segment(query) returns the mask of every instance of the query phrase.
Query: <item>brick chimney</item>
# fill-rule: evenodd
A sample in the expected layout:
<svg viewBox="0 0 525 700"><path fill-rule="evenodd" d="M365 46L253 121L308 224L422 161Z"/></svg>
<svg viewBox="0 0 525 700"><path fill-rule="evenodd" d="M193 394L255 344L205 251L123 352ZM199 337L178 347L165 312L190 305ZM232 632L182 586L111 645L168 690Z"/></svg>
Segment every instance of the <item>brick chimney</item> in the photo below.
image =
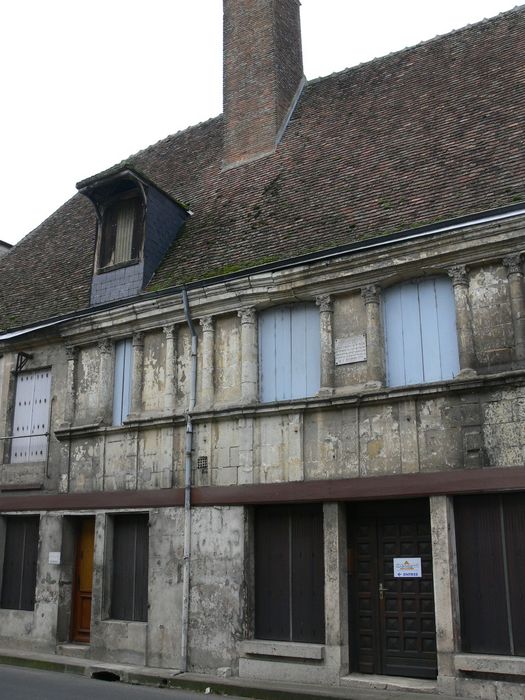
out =
<svg viewBox="0 0 525 700"><path fill-rule="evenodd" d="M304 82L301 45L299 0L224 0L224 73L223 86L224 108L224 138L223 167L227 169L272 153L281 137Z"/></svg>

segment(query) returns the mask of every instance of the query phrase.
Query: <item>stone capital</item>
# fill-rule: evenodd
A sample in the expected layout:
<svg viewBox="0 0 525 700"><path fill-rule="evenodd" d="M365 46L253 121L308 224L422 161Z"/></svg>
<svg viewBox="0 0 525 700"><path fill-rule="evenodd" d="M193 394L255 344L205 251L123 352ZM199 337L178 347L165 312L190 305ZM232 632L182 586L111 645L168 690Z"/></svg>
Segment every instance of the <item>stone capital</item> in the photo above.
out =
<svg viewBox="0 0 525 700"><path fill-rule="evenodd" d="M256 311L255 307L246 307L238 311L238 316L241 320L241 324L254 324L256 319Z"/></svg>
<svg viewBox="0 0 525 700"><path fill-rule="evenodd" d="M212 332L213 330L213 318L212 316L208 316L200 319L199 322L203 330L203 332Z"/></svg>
<svg viewBox="0 0 525 700"><path fill-rule="evenodd" d="M78 354L79 350L77 346L66 346L65 349L66 357L68 361L76 361Z"/></svg>
<svg viewBox="0 0 525 700"><path fill-rule="evenodd" d="M459 285L464 286L468 286L469 282L469 276L468 271L466 265L456 265L448 269L447 272L452 281L453 286Z"/></svg>
<svg viewBox="0 0 525 700"><path fill-rule="evenodd" d="M507 275L518 274L522 275L522 266L521 268L522 254L520 253L514 253L508 255L503 258L503 264L507 269Z"/></svg>
<svg viewBox="0 0 525 700"><path fill-rule="evenodd" d="M98 341L98 346L100 353L104 354L108 354L112 352L113 346L111 339L107 338L103 338Z"/></svg>
<svg viewBox="0 0 525 700"><path fill-rule="evenodd" d="M172 325L167 325L163 327L163 331L165 335L167 340L172 340L175 338L176 334L176 327L173 323Z"/></svg>
<svg viewBox="0 0 525 700"><path fill-rule="evenodd" d="M365 286L361 290L361 295L363 299L365 304L379 304L381 288L375 284Z"/></svg>
<svg viewBox="0 0 525 700"><path fill-rule="evenodd" d="M142 332L136 332L135 334L134 332L132 339L132 343L133 347L139 347L139 348L144 346L144 333Z"/></svg>
<svg viewBox="0 0 525 700"><path fill-rule="evenodd" d="M331 296L327 294L323 294L316 297L315 303L319 308L321 313L331 313L333 309L333 304Z"/></svg>

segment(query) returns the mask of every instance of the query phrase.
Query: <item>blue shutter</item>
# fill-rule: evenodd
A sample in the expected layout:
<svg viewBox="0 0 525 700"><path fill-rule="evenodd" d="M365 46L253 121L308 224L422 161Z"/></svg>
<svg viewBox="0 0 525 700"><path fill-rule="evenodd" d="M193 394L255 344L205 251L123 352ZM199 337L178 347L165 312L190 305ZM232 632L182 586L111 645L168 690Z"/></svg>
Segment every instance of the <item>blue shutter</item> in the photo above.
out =
<svg viewBox="0 0 525 700"><path fill-rule="evenodd" d="M455 320L455 309L453 292L451 282L446 278L438 278L405 283L386 290L384 296L384 319L387 366L387 383L391 386L437 381L454 377L459 371L459 361Z"/></svg>
<svg viewBox="0 0 525 700"><path fill-rule="evenodd" d="M131 338L116 342L115 349L114 384L113 407L113 425L121 425L130 412L131 392L132 352L132 345Z"/></svg>
<svg viewBox="0 0 525 700"><path fill-rule="evenodd" d="M435 279L436 298L438 325L438 332L441 362L441 378L451 378L457 375L460 371L458 343L457 338L456 315L454 295L451 280L444 278Z"/></svg>
<svg viewBox="0 0 525 700"><path fill-rule="evenodd" d="M314 304L297 304L268 310L261 313L259 319L260 376L261 398L263 402L286 400L311 396L318 392L320 384L320 330L319 311Z"/></svg>

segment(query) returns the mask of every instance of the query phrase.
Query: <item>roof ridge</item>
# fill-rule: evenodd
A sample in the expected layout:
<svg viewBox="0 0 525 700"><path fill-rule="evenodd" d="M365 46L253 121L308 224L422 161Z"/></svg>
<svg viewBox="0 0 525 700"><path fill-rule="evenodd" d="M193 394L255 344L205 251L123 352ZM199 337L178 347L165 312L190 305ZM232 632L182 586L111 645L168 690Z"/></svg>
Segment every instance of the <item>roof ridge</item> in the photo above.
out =
<svg viewBox="0 0 525 700"><path fill-rule="evenodd" d="M126 167L131 167L137 169L133 161L141 157L151 149L155 149L158 145L180 137L186 133L192 132L196 129L203 127L222 117L222 114L220 114L186 127L159 139L153 143L133 153L116 163L87 177L83 178L77 182L77 187L82 184L93 180L96 178L102 178L120 170Z"/></svg>
<svg viewBox="0 0 525 700"><path fill-rule="evenodd" d="M412 51L421 47L444 39L458 34L470 32L474 29L478 29L483 25L488 25L514 14L525 11L525 4L521 4L492 16L463 26L421 41L417 43L388 53L353 65L332 73L307 80L306 87L319 83L325 80L349 73L359 68L372 65L380 62L386 59Z"/></svg>

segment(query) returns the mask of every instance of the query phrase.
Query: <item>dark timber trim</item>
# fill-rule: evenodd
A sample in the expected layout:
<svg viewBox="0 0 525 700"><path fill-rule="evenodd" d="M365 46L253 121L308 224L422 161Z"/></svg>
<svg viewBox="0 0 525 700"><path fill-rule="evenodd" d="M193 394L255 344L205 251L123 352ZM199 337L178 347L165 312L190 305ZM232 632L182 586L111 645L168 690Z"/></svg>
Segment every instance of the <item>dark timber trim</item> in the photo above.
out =
<svg viewBox="0 0 525 700"><path fill-rule="evenodd" d="M425 497L440 495L467 494L525 490L525 468L521 466L434 472L404 475L391 475L349 479L216 487L193 487L192 492L192 502L194 506L216 506L353 501ZM0 512L33 511L107 510L183 506L184 492L182 488L157 490L89 492L84 493L0 496Z"/></svg>

